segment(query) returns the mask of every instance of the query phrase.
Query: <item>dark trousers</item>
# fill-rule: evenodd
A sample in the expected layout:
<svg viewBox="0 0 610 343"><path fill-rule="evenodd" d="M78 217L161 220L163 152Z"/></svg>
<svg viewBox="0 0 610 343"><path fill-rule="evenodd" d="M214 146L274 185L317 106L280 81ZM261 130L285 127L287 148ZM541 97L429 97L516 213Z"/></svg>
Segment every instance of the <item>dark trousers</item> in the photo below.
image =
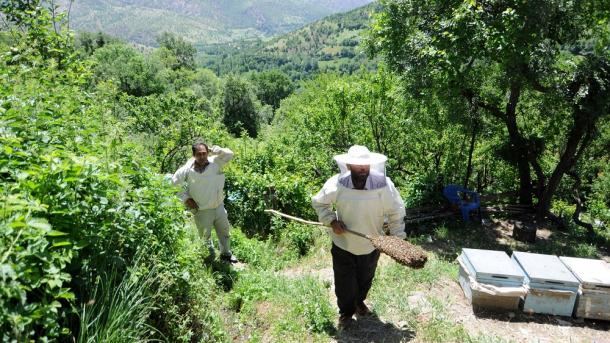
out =
<svg viewBox="0 0 610 343"><path fill-rule="evenodd" d="M338 247L333 244L331 251L332 256L335 286L335 293L337 297L337 302L341 315L352 316L356 310L356 305L363 302L366 298L374 277L380 253L376 250L366 255L355 255Z"/></svg>

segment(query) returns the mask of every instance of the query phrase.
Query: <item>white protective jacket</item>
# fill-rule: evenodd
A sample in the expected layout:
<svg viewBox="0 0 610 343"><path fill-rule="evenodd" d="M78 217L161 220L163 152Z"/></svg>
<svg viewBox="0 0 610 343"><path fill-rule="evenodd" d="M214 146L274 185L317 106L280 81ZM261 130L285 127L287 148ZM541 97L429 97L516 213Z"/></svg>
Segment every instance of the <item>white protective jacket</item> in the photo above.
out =
<svg viewBox="0 0 610 343"><path fill-rule="evenodd" d="M382 175L380 180L376 180L370 174L364 190L353 189L350 180L344 179L351 177L337 174L328 180L323 187L312 199L312 204L318 215L320 221L327 226L335 219L343 221L350 230L373 236L386 235L383 229L384 221L388 224L389 234L402 238L406 238L404 221L405 213L404 203L398 191L390 179ZM362 255L370 253L375 249L369 240L347 232L340 235L335 234L331 228L330 233L334 244L340 248L356 255ZM336 211L332 211L334 204Z"/></svg>
<svg viewBox="0 0 610 343"><path fill-rule="evenodd" d="M213 209L219 207L224 202L224 194L223 190L225 181L225 177L221 168L233 158L234 154L230 149L213 146L210 150L208 157L208 161L210 162L202 173L195 171L194 166L194 158L189 159L172 177L173 184L178 186L186 183L186 191L182 192L178 194L184 203L188 198L192 198L198 205L200 210Z"/></svg>

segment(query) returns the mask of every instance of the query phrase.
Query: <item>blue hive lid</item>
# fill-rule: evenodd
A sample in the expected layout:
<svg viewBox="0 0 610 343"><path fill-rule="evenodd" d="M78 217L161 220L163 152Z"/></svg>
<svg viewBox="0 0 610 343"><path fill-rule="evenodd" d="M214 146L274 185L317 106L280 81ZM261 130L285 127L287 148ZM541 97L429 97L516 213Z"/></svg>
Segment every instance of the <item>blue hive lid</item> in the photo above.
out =
<svg viewBox="0 0 610 343"><path fill-rule="evenodd" d="M582 284L583 288L593 288L597 287L606 288L610 288L610 264L609 264L602 260L591 259L571 257L566 257L563 256L559 258L572 272Z"/></svg>
<svg viewBox="0 0 610 343"><path fill-rule="evenodd" d="M513 252L513 259L521 266L527 277L530 284L543 285L553 288L570 288L574 287L578 288L580 284L578 280L566 266L561 261L557 256L553 255L538 254L523 252Z"/></svg>
<svg viewBox="0 0 610 343"><path fill-rule="evenodd" d="M469 270L469 273L473 275L478 282L491 282L496 283L498 282L508 284L517 285L521 285L525 276L521 270L514 264L506 253L502 251L462 248L462 260Z"/></svg>

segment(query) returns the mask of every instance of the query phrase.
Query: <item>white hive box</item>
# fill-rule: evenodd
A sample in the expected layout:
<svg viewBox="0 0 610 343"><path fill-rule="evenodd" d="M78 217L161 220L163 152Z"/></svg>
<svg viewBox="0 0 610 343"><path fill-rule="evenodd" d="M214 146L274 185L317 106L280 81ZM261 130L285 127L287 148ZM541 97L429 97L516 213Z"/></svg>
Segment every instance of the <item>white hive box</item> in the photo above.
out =
<svg viewBox="0 0 610 343"><path fill-rule="evenodd" d="M580 283L576 278L557 256L522 252L513 252L512 259L519 264L525 274L525 283L529 288L524 304L523 311L529 312L568 316L572 316Z"/></svg>
<svg viewBox="0 0 610 343"><path fill-rule="evenodd" d="M568 257L560 257L560 260L568 267L581 283L581 287L576 306L576 317L593 319L610 320L610 265L604 261L591 259Z"/></svg>
<svg viewBox="0 0 610 343"><path fill-rule="evenodd" d="M517 310L519 305L520 298L525 292L523 287L524 275L520 269L514 264L506 253L502 251L485 250L464 248L458 259L460 266L459 281L465 295L474 307L493 309L510 310Z"/></svg>

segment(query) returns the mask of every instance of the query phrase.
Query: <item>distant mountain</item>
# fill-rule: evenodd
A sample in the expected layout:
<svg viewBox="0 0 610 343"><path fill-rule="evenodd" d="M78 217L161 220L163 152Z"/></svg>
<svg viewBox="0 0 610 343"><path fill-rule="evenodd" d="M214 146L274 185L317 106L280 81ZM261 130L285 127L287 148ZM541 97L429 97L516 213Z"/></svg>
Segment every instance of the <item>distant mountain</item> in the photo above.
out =
<svg viewBox="0 0 610 343"><path fill-rule="evenodd" d="M373 2L371 0L192 0L77 0L72 3L70 14L71 26L78 30L94 32L100 31L132 42L151 46L155 46L155 37L165 31L173 32L198 46L219 43L224 43L240 39L267 38L294 30L323 17L334 13L346 11ZM70 0L60 0L65 9Z"/></svg>
<svg viewBox="0 0 610 343"><path fill-rule="evenodd" d="M361 51L360 46L362 32L369 26L371 14L379 9L381 5L373 3L348 12L332 15L308 25L300 29L267 41L243 41L205 47L200 55L200 64L213 70L218 74L237 73L252 71L260 71L277 68L287 73L295 80L305 78L312 74L331 71L345 73L351 73L363 66L369 69L375 68L376 62L369 60L365 54Z"/></svg>

